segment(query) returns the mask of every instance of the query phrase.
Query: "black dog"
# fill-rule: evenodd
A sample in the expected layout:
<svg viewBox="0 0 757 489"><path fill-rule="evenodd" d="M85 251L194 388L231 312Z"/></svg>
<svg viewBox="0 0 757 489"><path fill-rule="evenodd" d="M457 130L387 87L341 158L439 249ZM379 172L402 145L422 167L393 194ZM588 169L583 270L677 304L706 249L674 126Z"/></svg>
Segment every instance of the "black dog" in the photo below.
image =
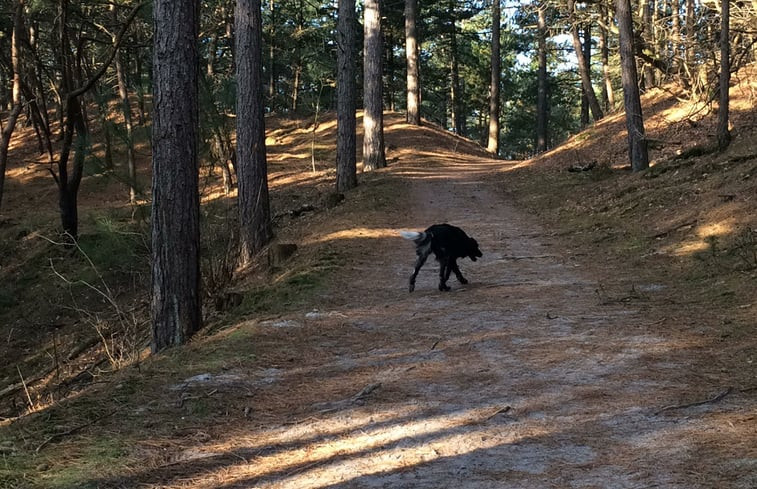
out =
<svg viewBox="0 0 757 489"><path fill-rule="evenodd" d="M447 291L451 289L446 284L451 272L454 272L456 277L461 284L469 283L463 276L456 262L457 258L469 257L473 261L482 256L477 241L470 237L460 228L447 224L437 224L429 227L424 232L400 231L401 236L415 242L417 257L414 272L410 277L409 286L410 293L414 290L416 277L429 255L433 252L440 265L440 281L438 287L440 291Z"/></svg>

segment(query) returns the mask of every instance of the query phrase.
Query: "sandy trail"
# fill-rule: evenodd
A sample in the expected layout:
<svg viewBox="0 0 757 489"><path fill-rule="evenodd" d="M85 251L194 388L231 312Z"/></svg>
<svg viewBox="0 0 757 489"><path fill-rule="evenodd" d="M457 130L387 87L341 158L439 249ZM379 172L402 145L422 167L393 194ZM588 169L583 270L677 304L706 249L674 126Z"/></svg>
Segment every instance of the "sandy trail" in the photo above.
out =
<svg viewBox="0 0 757 489"><path fill-rule="evenodd" d="M653 298L665 288L609 272L602 280L618 292L632 285L651 299L643 302L615 300L598 290L600 281L589 258L567 255L556 238L504 198L492 175L503 163L459 157L444 162L405 164L391 170L409 181L414 205L381 223L364 223L365 228L381 228L394 221L397 228L420 229L439 221L459 225L478 240L485 256L475 264L465 259L459 265L471 284L463 287L451 278L452 292L442 293L436 290L438 267L431 259L420 273L414 294L406 291L414 257L411 243L385 236L378 246L366 245L344 282L344 295L329 302L328 309L279 321L280 327L296 329L312 350L293 365L257 371L255 382L261 397L320 390L319 401L300 405L292 420L272 428L265 424L234 439L234 457L220 454L214 472L187 487L326 488L698 488L749 488L757 486L756 450L743 442L744 427L724 422L723 415L741 412L754 433L754 411L744 407L745 395L736 393L717 401L685 408L681 404L719 393L713 385L692 388L692 357L700 347L696 335L662 334L668 317Z"/></svg>

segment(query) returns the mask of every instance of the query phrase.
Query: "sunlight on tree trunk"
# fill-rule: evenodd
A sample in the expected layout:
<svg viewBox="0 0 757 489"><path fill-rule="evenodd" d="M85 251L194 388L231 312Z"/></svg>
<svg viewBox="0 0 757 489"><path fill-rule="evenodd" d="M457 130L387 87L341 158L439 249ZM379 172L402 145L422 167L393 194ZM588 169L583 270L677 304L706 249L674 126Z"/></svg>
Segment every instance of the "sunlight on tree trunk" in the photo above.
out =
<svg viewBox="0 0 757 489"><path fill-rule="evenodd" d="M364 101L363 136L363 171L372 171L386 166L383 129L383 94L382 61L383 49L381 35L381 14L379 0L364 0L364 19L363 94Z"/></svg>
<svg viewBox="0 0 757 489"><path fill-rule="evenodd" d="M500 92L501 63L500 52L500 0L493 0L492 7L491 73L489 105L489 122L487 151L495 155L499 153L499 140Z"/></svg>
<svg viewBox="0 0 757 489"><path fill-rule="evenodd" d="M584 54L583 45L579 35L577 21L575 17L575 0L568 0L567 4L568 8L568 14L571 20L570 31L578 67L579 74L581 78L583 93L586 96L594 121L598 121L604 117L603 112L596 97L591 80L591 72L589 63Z"/></svg>
<svg viewBox="0 0 757 489"><path fill-rule="evenodd" d="M631 16L630 0L617 0L616 11L620 40L620 52L622 68L622 82L624 94L624 103L626 115L626 125L628 134L629 154L632 170L638 171L648 168L648 154L643 121L634 51L633 24Z"/></svg>
<svg viewBox="0 0 757 489"><path fill-rule="evenodd" d="M416 21L418 5L418 0L405 0L405 35L406 39L407 87L407 110L406 121L411 124L420 125L420 87L419 76L418 45Z"/></svg>
<svg viewBox="0 0 757 489"><path fill-rule="evenodd" d="M239 264L245 266L250 263L254 255L261 251L273 236L270 213L264 119L262 57L262 21L260 0L237 0L235 12L235 57L237 88L236 106L237 110L237 171L240 244Z"/></svg>

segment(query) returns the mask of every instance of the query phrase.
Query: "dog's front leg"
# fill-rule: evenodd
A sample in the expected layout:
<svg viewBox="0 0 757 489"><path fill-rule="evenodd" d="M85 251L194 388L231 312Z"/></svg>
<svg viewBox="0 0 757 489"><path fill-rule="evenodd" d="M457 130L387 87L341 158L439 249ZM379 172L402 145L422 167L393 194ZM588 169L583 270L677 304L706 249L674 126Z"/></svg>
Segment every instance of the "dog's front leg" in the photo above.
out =
<svg viewBox="0 0 757 489"><path fill-rule="evenodd" d="M455 259L453 259L450 266L452 271L454 272L457 279L461 284L468 284L468 282L464 277L461 272L457 264Z"/></svg>
<svg viewBox="0 0 757 489"><path fill-rule="evenodd" d="M446 285L446 282L449 277L450 271L449 259L445 257L439 260L440 264L440 281L438 287L440 291L449 291L450 287Z"/></svg>
<svg viewBox="0 0 757 489"><path fill-rule="evenodd" d="M414 271L410 278L409 283L409 292L414 292L416 278L421 268L424 264L428 257L431 251L429 247L425 249L418 249L418 256L415 264Z"/></svg>

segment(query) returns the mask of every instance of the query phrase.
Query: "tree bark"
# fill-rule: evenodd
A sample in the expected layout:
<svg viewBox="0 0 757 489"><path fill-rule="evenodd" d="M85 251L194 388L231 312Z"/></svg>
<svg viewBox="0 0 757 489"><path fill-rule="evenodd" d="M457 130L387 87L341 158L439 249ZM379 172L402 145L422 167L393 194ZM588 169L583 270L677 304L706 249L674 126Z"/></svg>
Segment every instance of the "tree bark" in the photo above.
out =
<svg viewBox="0 0 757 489"><path fill-rule="evenodd" d="M420 116L420 91L419 68L418 56L419 58L417 31L417 20L418 0L405 0L405 36L406 40L405 47L406 51L407 73L407 112L406 119L409 124L420 125L421 121Z"/></svg>
<svg viewBox="0 0 757 489"><path fill-rule="evenodd" d="M383 49L381 35L381 13L379 0L364 0L364 38L363 79L364 86L363 95L364 100L363 135L363 171L372 171L386 166L383 129L383 95L382 62Z"/></svg>
<svg viewBox="0 0 757 489"><path fill-rule="evenodd" d="M199 128L198 95L199 60L198 52L199 0L154 0L153 100L154 104L152 138L153 147L152 224L152 352L156 352L185 343L201 326L199 210L198 145Z"/></svg>
<svg viewBox="0 0 757 489"><path fill-rule="evenodd" d="M500 29L501 15L500 0L492 0L492 7L491 73L489 105L489 119L487 151L495 155L499 153L499 134L500 126L499 122L500 108L500 89L501 67L500 44Z"/></svg>
<svg viewBox="0 0 757 489"><path fill-rule="evenodd" d="M356 19L355 0L338 0L337 53L337 145L336 165L337 169L336 182L336 188L339 193L357 186L356 167L356 108L355 29Z"/></svg>
<svg viewBox="0 0 757 489"><path fill-rule="evenodd" d="M579 74L581 78L583 92L587 99L594 121L599 121L604 115L598 101L592 85L589 61L584 55L582 43L579 35L577 21L575 17L575 0L567 0L568 10L571 24L570 28L573 45L577 60Z"/></svg>
<svg viewBox="0 0 757 489"><path fill-rule="evenodd" d="M273 235L270 214L264 120L262 58L262 33L261 4L260 0L237 0L235 14L235 45L237 92L237 165L240 240L240 265L248 265L254 256L269 242Z"/></svg>
<svg viewBox="0 0 757 489"><path fill-rule="evenodd" d="M629 158L634 172L648 168L648 153L643 121L639 89L637 81L638 77L634 52L633 24L631 14L630 0L617 0L616 11L620 41L620 52L622 72L621 76L622 80L629 147Z"/></svg>
<svg viewBox="0 0 757 489"><path fill-rule="evenodd" d="M731 140L731 136L729 128L729 97L730 75L730 0L721 0L721 6L720 60L719 89L718 124L717 133L718 148L722 151L728 147Z"/></svg>
<svg viewBox="0 0 757 489"><path fill-rule="evenodd" d="M538 62L537 85L537 110L536 133L536 152L542 152L547 149L548 141L547 137L548 115L548 94L547 51L546 2L541 0L538 7L537 34L537 52Z"/></svg>

